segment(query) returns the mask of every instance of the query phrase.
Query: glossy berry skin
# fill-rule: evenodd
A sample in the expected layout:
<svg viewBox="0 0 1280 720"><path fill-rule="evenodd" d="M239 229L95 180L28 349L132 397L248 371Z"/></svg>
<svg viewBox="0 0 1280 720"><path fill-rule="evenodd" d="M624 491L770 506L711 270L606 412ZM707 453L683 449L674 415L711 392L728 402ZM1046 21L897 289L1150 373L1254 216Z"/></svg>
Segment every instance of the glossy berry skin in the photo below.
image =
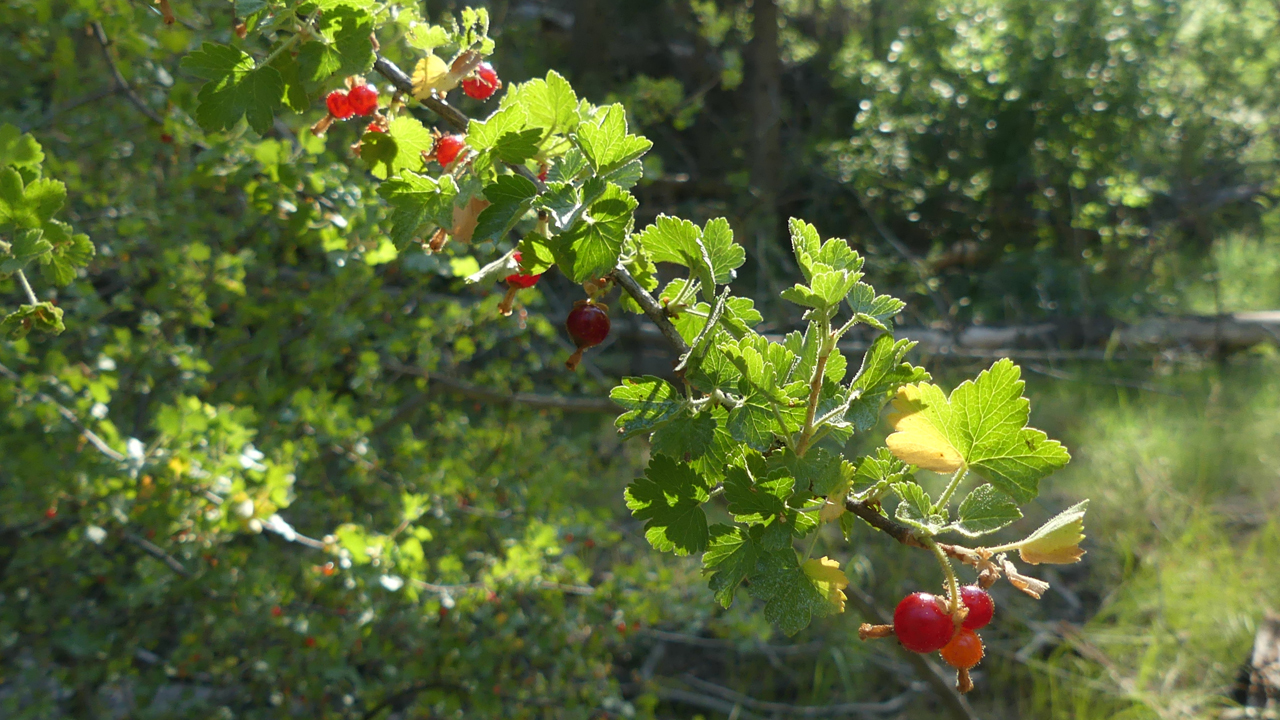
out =
<svg viewBox="0 0 1280 720"><path fill-rule="evenodd" d="M528 274L515 273L506 277L505 282L510 286L523 289L533 287L539 280L542 274L536 274L532 275ZM521 253L518 251L513 254L513 258L518 264L522 258Z"/></svg>
<svg viewBox="0 0 1280 720"><path fill-rule="evenodd" d="M348 101L355 115L364 116L372 115L378 109L378 94L373 85L362 84L353 87L348 93Z"/></svg>
<svg viewBox="0 0 1280 720"><path fill-rule="evenodd" d="M476 68L473 75L462 82L463 91L470 97L479 100L488 100L502 85L493 67L488 62L481 62Z"/></svg>
<svg viewBox="0 0 1280 720"><path fill-rule="evenodd" d="M57 509L54 507L49 507L45 512L45 517L49 519L56 517L57 513Z"/></svg>
<svg viewBox="0 0 1280 720"><path fill-rule="evenodd" d="M465 147L465 138L461 135L443 135L436 140L434 148L434 155L441 166L446 167L453 163Z"/></svg>
<svg viewBox="0 0 1280 720"><path fill-rule="evenodd" d="M994 602L990 595L977 585L968 585L960 587L961 600L969 611L963 623L962 627L969 630L977 630L985 626L991 621L994 611Z"/></svg>
<svg viewBox="0 0 1280 720"><path fill-rule="evenodd" d="M975 666L981 661L984 655L983 643L976 633L968 629L962 629L950 642L941 649L940 653L944 661L953 667L960 670L966 670Z"/></svg>
<svg viewBox="0 0 1280 720"><path fill-rule="evenodd" d="M899 641L906 649L920 653L929 653L940 649L950 641L955 632L954 622L944 609L941 600L933 595L921 592L915 592L905 597L898 605L894 613L894 631Z"/></svg>
<svg viewBox="0 0 1280 720"><path fill-rule="evenodd" d="M592 347L601 343L607 336L610 330L611 324L607 311L593 303L585 303L575 307L566 318L566 329L576 345L580 348Z"/></svg>
<svg viewBox="0 0 1280 720"><path fill-rule="evenodd" d="M340 120L347 119L353 116L355 112L347 93L342 91L333 91L326 98L326 104L329 114L335 118Z"/></svg>

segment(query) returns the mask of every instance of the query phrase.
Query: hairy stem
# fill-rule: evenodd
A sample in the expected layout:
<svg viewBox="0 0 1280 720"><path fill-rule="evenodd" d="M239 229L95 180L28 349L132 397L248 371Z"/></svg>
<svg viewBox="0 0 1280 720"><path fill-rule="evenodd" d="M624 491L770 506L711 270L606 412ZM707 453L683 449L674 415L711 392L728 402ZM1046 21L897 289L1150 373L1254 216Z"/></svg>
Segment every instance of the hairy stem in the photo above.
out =
<svg viewBox="0 0 1280 720"><path fill-rule="evenodd" d="M22 270L17 270L16 275L31 305L35 305L39 304L39 301L35 294L24 273Z"/></svg>
<svg viewBox="0 0 1280 720"><path fill-rule="evenodd" d="M941 508L946 507L961 483L967 475L968 471L967 466L963 466L957 469L945 490L936 503L936 507Z"/></svg>
<svg viewBox="0 0 1280 720"><path fill-rule="evenodd" d="M828 319L824 319L819 326L819 334L821 345L818 358L810 382L810 391L806 413L805 425L795 451L798 456L803 456L811 445L814 438L815 428L815 419L827 363L835 344L830 331L830 323Z"/></svg>
<svg viewBox="0 0 1280 720"><path fill-rule="evenodd" d="M924 537L920 540L935 556L944 572L947 580L948 598L951 612L954 614L960 603L959 587L956 575L947 555L932 538Z"/></svg>

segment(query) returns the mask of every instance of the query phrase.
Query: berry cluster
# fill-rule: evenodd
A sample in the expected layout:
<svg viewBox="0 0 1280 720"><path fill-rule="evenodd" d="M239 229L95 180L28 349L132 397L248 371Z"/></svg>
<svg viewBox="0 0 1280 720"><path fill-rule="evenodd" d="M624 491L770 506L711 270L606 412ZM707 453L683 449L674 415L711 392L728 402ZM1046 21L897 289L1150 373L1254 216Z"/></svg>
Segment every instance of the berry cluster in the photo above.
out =
<svg viewBox="0 0 1280 720"><path fill-rule="evenodd" d="M895 609L892 630L905 649L920 653L939 651L943 660L960 672L959 688L964 692L971 687L967 671L978 664L984 656L983 644L976 632L990 622L994 613L994 603L990 595L978 585L967 585L960 588L960 600L964 607L964 611L952 613L946 599L923 592L916 592L906 596ZM957 617L964 617L960 622L956 622Z"/></svg>
<svg viewBox="0 0 1280 720"><path fill-rule="evenodd" d="M313 134L322 135L335 120L344 120L357 116L365 117L377 115L379 103L379 96L376 87L366 83L360 78L348 78L349 89L330 92L325 99L328 115L312 127ZM368 131L383 131L377 119L368 126Z"/></svg>

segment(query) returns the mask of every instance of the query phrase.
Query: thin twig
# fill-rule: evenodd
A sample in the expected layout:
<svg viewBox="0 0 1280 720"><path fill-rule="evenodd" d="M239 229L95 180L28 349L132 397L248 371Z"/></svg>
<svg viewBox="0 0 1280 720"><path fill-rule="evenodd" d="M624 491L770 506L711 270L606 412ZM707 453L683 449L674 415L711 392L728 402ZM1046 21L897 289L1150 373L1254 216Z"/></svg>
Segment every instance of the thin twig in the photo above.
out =
<svg viewBox="0 0 1280 720"><path fill-rule="evenodd" d="M859 702L839 703L821 706L808 706L759 700L725 687L701 679L689 674L684 674L679 679L693 688L733 703L745 709L797 717L823 717L845 715L877 715L894 713L902 709L911 698L917 693L913 690L909 690L891 699L879 702Z"/></svg>
<svg viewBox="0 0 1280 720"><path fill-rule="evenodd" d="M153 543L128 531L124 531L124 538L151 556L161 561L177 574L188 579L194 576L178 560Z"/></svg>
<svg viewBox="0 0 1280 720"><path fill-rule="evenodd" d="M113 449L102 439L84 425L74 412L62 405L52 397L40 391L36 391L30 394L36 399L53 406L63 418L76 427L88 441L104 455L117 462L122 462L126 461L126 456ZM0 374L14 382L17 392L24 395L27 391L21 388L20 382L21 378L17 373L0 363Z"/></svg>
<svg viewBox="0 0 1280 720"><path fill-rule="evenodd" d="M151 108L140 98L121 73L110 51L111 42L107 36L100 22L95 21L91 25L118 90L149 119L155 124L163 126L165 122L163 118Z"/></svg>
<svg viewBox="0 0 1280 720"><path fill-rule="evenodd" d="M52 109L39 119L23 128L23 132L29 132L47 125L60 115L87 104L92 103L120 92L120 87L113 86L109 88L104 88L71 101L59 107Z"/></svg>
<svg viewBox="0 0 1280 720"><path fill-rule="evenodd" d="M654 323L662 334L679 354L683 355L689 352L689 347L669 319L664 310L658 303L635 279L624 266L620 265L615 268L613 275L619 287L634 299L641 308L646 316Z"/></svg>

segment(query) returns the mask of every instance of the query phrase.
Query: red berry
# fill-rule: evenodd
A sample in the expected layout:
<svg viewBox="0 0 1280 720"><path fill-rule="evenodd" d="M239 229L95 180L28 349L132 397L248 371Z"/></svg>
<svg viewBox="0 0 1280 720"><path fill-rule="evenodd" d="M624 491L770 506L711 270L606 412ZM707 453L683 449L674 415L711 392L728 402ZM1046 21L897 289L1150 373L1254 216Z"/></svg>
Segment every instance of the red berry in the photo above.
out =
<svg viewBox="0 0 1280 720"><path fill-rule="evenodd" d="M516 273L506 277L505 282L510 286L523 289L533 287L539 281L541 274L530 274ZM520 251L516 251L512 256L518 264L522 258Z"/></svg>
<svg viewBox="0 0 1280 720"><path fill-rule="evenodd" d="M944 661L953 667L962 670L966 670L975 666L981 661L984 655L984 650L982 642L979 636L971 630L963 629L942 648L940 653Z"/></svg>
<svg viewBox="0 0 1280 720"><path fill-rule="evenodd" d="M172 144L174 139L171 134L167 133L161 133L160 138L161 143Z"/></svg>
<svg viewBox="0 0 1280 720"><path fill-rule="evenodd" d="M333 575L335 571L335 567L334 563L330 561L326 563L322 566L321 571L323 575L327 577Z"/></svg>
<svg viewBox="0 0 1280 720"><path fill-rule="evenodd" d="M962 627L971 630L977 630L985 626L991 621L994 611L994 602L990 595L983 589L976 585L967 585L960 588L961 600L969 611L963 623Z"/></svg>
<svg viewBox="0 0 1280 720"><path fill-rule="evenodd" d="M277 605L271 609L271 613L273 617L280 617L283 611L281 607Z"/></svg>
<svg viewBox="0 0 1280 720"><path fill-rule="evenodd" d="M616 629L621 633L626 633L627 629L627 624L624 622L620 622L616 624Z"/></svg>
<svg viewBox="0 0 1280 720"><path fill-rule="evenodd" d="M909 650L920 653L929 653L940 649L950 641L955 632L953 620L943 607L944 602L930 593L916 592L905 597L898 605L894 613L894 630L900 643Z"/></svg>
<svg viewBox="0 0 1280 720"><path fill-rule="evenodd" d="M350 106L356 115L365 116L371 115L378 109L378 92L374 86L367 84L353 86L348 93L348 98Z"/></svg>
<svg viewBox="0 0 1280 720"><path fill-rule="evenodd" d="M45 517L49 519L54 518L57 514L57 507L49 507L45 512Z"/></svg>
<svg viewBox="0 0 1280 720"><path fill-rule="evenodd" d="M608 335L611 325L608 313L602 306L591 302L585 302L573 308L566 320L566 329L578 348L592 347L601 343Z"/></svg>
<svg viewBox="0 0 1280 720"><path fill-rule="evenodd" d="M436 139L433 150L433 153L438 163L443 167L447 167L452 164L463 150L465 146L465 137L461 135L443 135Z"/></svg>
<svg viewBox="0 0 1280 720"><path fill-rule="evenodd" d="M549 168L543 167L537 176L540 181L546 182L548 175Z"/></svg>
<svg viewBox="0 0 1280 720"><path fill-rule="evenodd" d="M315 637L308 636L304 641L305 645L309 648L314 647L316 643Z"/></svg>
<svg viewBox="0 0 1280 720"><path fill-rule="evenodd" d="M340 120L349 118L353 115L355 111L346 92L340 91L333 91L326 97L326 105L330 115Z"/></svg>
<svg viewBox="0 0 1280 720"><path fill-rule="evenodd" d="M463 91L470 97L480 100L488 100L502 84L496 72L488 62L481 62L476 68L473 75L462 82Z"/></svg>
<svg viewBox="0 0 1280 720"><path fill-rule="evenodd" d="M374 132L383 133L386 131L378 124L379 123L375 121L368 124L365 132Z"/></svg>

